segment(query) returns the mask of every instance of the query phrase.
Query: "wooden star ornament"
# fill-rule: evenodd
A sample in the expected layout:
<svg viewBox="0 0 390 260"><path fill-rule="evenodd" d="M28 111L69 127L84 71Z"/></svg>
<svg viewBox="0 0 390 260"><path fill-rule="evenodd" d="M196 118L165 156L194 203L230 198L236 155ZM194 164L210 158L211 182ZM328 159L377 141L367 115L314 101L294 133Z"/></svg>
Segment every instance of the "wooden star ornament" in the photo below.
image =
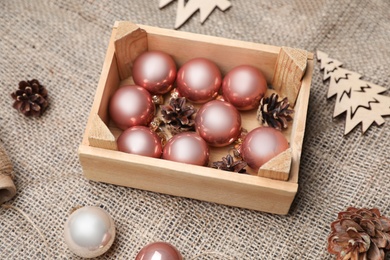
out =
<svg viewBox="0 0 390 260"><path fill-rule="evenodd" d="M324 72L323 80L330 79L329 90L326 98L330 98L336 95L336 102L333 117L336 117L344 113L346 113L345 135L352 131L361 122L363 134L374 122L379 126L385 123L383 116L387 116L390 115L390 97L382 95L386 90L386 88L360 79L363 77L358 73L341 68L342 64L340 61L331 58L325 53L317 50L317 58L321 63L320 67Z"/></svg>
<svg viewBox="0 0 390 260"><path fill-rule="evenodd" d="M175 25L175 29L177 29L183 25L196 11L200 10L200 19L202 24L213 11L217 6L220 10L224 11L231 7L231 3L227 0L179 0L176 19ZM160 0L159 4L159 8L161 9L175 0Z"/></svg>

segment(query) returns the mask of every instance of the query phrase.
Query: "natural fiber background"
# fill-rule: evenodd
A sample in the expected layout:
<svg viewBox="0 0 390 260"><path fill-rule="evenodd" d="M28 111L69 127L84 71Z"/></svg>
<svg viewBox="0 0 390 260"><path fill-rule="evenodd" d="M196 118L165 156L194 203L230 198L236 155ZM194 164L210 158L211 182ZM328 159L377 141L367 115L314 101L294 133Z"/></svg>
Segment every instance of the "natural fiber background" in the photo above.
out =
<svg viewBox="0 0 390 260"><path fill-rule="evenodd" d="M247 210L88 181L83 177L77 154L99 77L112 26L116 20L126 20L159 27L174 28L177 1L159 11L158 1L131 0L111 1L0 0L0 137L14 164L18 193L10 203L24 211L31 218L47 239L48 249L31 224L18 211L0 208L0 259L77 259L66 247L63 237L63 227L71 209L79 205L100 205L111 214L117 226L117 237L113 246L101 259L133 259L141 248L150 242L162 240L174 244L188 260L202 253L197 259L334 259L326 251L330 223L336 218L338 212L351 205L361 207L378 207L384 215L390 216L389 192L390 188L390 117L382 127L372 126L364 136L358 127L349 136L343 136L345 118L332 119L335 99L326 100L328 83L322 81L322 73L316 63L313 79L305 140L299 179L300 189L288 216L281 216ZM389 89L390 33L390 2L386 0L315 0L311 1L299 0L231 0L232 7L224 13L216 9L203 26L199 22L199 13L195 14L180 30L261 43L302 48L314 52L318 49L343 62L345 68L365 75L365 79ZM48 88L51 108L39 119L26 118L13 109L10 93L16 89L19 81L36 77Z"/></svg>

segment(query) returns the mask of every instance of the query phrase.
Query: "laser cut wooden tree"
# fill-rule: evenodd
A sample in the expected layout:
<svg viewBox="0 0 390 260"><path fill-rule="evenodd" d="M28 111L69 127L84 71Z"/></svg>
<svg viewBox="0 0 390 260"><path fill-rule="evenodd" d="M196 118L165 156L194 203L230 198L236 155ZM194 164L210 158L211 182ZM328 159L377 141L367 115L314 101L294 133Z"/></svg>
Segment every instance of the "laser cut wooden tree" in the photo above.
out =
<svg viewBox="0 0 390 260"><path fill-rule="evenodd" d="M324 75L323 80L330 79L329 90L326 98L330 98L336 95L336 102L333 117L337 117L345 112L346 116L345 135L352 131L360 122L362 125L362 130L363 134L374 122L379 126L385 122L382 116L390 115L390 97L382 95L381 94L386 91L386 88L380 86L360 79L363 75L341 68L342 64L340 61L330 58L329 58L327 54L317 50L317 57L321 62L321 70L324 70Z"/></svg>
<svg viewBox="0 0 390 260"><path fill-rule="evenodd" d="M217 6L222 11L227 10L231 5L230 1L224 0L188 0L190 1L183 0L179 0L176 19L175 26L175 30L181 26L198 10L200 11L200 18L202 24ZM159 9L164 7L175 0L160 0L159 5Z"/></svg>

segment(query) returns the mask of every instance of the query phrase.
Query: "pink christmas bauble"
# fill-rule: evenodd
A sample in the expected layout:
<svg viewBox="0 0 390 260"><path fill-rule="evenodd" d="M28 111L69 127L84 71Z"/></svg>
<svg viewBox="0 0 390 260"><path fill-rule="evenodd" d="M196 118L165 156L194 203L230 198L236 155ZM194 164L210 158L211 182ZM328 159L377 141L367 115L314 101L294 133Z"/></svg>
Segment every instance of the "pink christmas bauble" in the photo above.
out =
<svg viewBox="0 0 390 260"><path fill-rule="evenodd" d="M222 85L222 91L224 99L232 104L239 110L250 110L258 107L261 99L264 95L267 90L267 83L265 78L263 74L256 68L252 66L246 65L240 65L231 70L224 78Z"/></svg>
<svg viewBox="0 0 390 260"><path fill-rule="evenodd" d="M213 100L203 105L199 110L196 116L195 121L195 126L198 133L209 145L217 147L225 146L235 141L238 137L240 133L241 129L241 116L237 109L234 106L227 102L218 100Z"/></svg>
<svg viewBox="0 0 390 260"><path fill-rule="evenodd" d="M127 129L120 135L117 141L118 146L118 150L123 152L140 155L157 158L161 158L162 149L161 140L159 136L149 128L145 126L135 126Z"/></svg>
<svg viewBox="0 0 390 260"><path fill-rule="evenodd" d="M162 158L168 160L190 164L204 166L208 164L209 156L209 150L207 145L205 141L197 134L193 132L183 132L185 133L180 133L174 136L168 141L163 150Z"/></svg>
<svg viewBox="0 0 390 260"><path fill-rule="evenodd" d="M159 95L164 94L171 90L173 84L176 78L177 71L176 70L176 65L172 57L165 53L160 51L147 51L138 56L134 62L132 72L133 79L136 85L138 85L144 88L154 95Z"/></svg>
<svg viewBox="0 0 390 260"><path fill-rule="evenodd" d="M153 102L152 97L149 92L145 89L139 86L133 85L129 85L120 88L115 92L110 101L109 108L109 113L112 121L120 128L124 130L132 126L143 125L148 125L153 119L155 110L155 106Z"/></svg>
<svg viewBox="0 0 390 260"><path fill-rule="evenodd" d="M281 132L273 128L269 127L258 127L249 132L246 136L242 144L241 151L242 156L245 162L247 162L250 167L257 171L260 167L273 158L284 151L290 147L287 140Z"/></svg>
<svg viewBox="0 0 390 260"><path fill-rule="evenodd" d="M216 96L221 85L222 80L221 73L217 66L211 61L207 59L203 58L195 58L185 63L179 70L177 76L177 90L180 95L195 103L204 103L212 99Z"/></svg>
<svg viewBox="0 0 390 260"><path fill-rule="evenodd" d="M141 250L137 255L135 260L182 260L183 258L179 251L172 245L168 243L164 242L156 242L149 244L143 248Z"/></svg>

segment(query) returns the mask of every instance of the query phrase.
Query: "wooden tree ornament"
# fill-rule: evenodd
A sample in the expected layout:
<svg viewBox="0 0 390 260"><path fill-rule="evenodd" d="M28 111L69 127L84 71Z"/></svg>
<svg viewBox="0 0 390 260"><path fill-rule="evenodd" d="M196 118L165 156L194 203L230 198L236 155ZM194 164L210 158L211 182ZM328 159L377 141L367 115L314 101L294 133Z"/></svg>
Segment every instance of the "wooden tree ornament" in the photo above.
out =
<svg viewBox="0 0 390 260"><path fill-rule="evenodd" d="M345 112L346 116L345 135L352 131L358 124L362 123L362 130L363 134L374 122L379 126L385 122L382 116L386 116L390 115L390 97L382 95L381 94L386 91L386 88L374 84L360 79L363 75L341 68L342 64L340 61L328 57L328 54L317 50L317 58L321 63L320 67L324 72L323 80L330 79L329 90L326 98L330 98L337 94L333 117L337 117Z"/></svg>
<svg viewBox="0 0 390 260"><path fill-rule="evenodd" d="M175 25L175 29L177 29L183 25L198 9L200 12L200 18L202 24L217 6L222 11L227 10L231 5L230 1L224 0L179 0L176 19ZM160 0L159 4L159 8L162 8L174 1L175 0Z"/></svg>

